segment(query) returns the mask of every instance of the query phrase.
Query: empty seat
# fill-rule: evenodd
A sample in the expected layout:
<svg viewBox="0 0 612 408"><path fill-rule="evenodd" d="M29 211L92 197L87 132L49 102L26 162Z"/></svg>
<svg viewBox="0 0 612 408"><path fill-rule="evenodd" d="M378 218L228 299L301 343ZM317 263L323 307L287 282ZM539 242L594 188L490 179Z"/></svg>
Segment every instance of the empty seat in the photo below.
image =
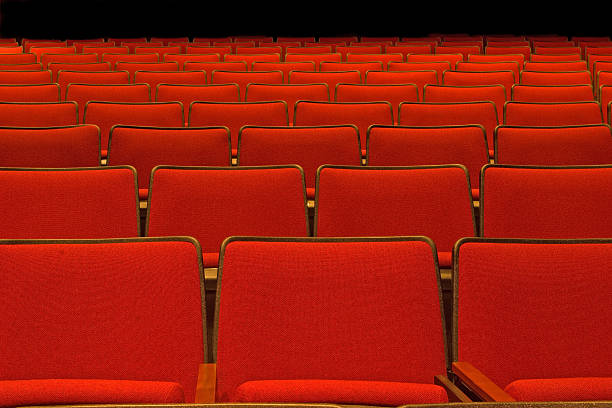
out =
<svg viewBox="0 0 612 408"><path fill-rule="evenodd" d="M580 238L603 238L612 236L612 225L609 221L609 204L612 197L612 191L609 187L612 180L612 166L580 166L552 167L488 165L482 169L480 210L481 214L481 236L487 237L559 239Z"/></svg>
<svg viewBox="0 0 612 408"><path fill-rule="evenodd" d="M201 85L206 84L206 73L203 71L136 71L134 75L134 83L144 83L149 84L153 94L152 99L156 98L157 85L162 83L169 84L190 84Z"/></svg>
<svg viewBox="0 0 612 408"><path fill-rule="evenodd" d="M38 63L24 63L22 64L0 64L0 70L5 71L43 71L42 64Z"/></svg>
<svg viewBox="0 0 612 408"><path fill-rule="evenodd" d="M463 60L462 54L408 54L406 58L406 62L438 62L445 61L450 63L451 69L455 69L456 63Z"/></svg>
<svg viewBox="0 0 612 408"><path fill-rule="evenodd" d="M84 123L84 115L85 107L89 101L120 102L151 102L151 90L148 84L77 84L73 83L68 85L66 92L66 100L77 102L79 110L79 121Z"/></svg>
<svg viewBox="0 0 612 408"><path fill-rule="evenodd" d="M492 55L519 54L523 55L525 61L530 60L531 52L531 46L496 46L489 45L485 47L485 55Z"/></svg>
<svg viewBox="0 0 612 408"><path fill-rule="evenodd" d="M495 133L495 162L501 164L532 165L581 165L608 164L612 162L612 132L609 125L599 125L568 126L558 127L531 127L499 126Z"/></svg>
<svg viewBox="0 0 612 408"><path fill-rule="evenodd" d="M309 236L303 171L297 166L243 167L191 167L159 166L153 169L150 186L147 219L147 236L187 235L195 237L202 246L205 267L217 267L221 244L227 237L236 235L273 236Z"/></svg>
<svg viewBox="0 0 612 408"><path fill-rule="evenodd" d="M0 102L60 102L60 89L58 84L53 83L51 84L26 84L22 85L0 84Z"/></svg>
<svg viewBox="0 0 612 408"><path fill-rule="evenodd" d="M556 86L546 85L531 85L515 84L512 88L512 100L519 102L569 102L594 101L593 87L589 84L577 85L560 85Z"/></svg>
<svg viewBox="0 0 612 408"><path fill-rule="evenodd" d="M456 71L467 72L487 72L491 71L495 72L500 71L507 71L509 70L513 72L515 80L516 81L519 77L522 66L518 62L514 61L483 62L465 61L459 61L456 66Z"/></svg>
<svg viewBox="0 0 612 408"><path fill-rule="evenodd" d="M90 54L78 54L42 54L40 57L40 62L43 68L47 69L49 63L98 63L98 56L92 53Z"/></svg>
<svg viewBox="0 0 612 408"><path fill-rule="evenodd" d="M188 71L205 70L207 77L207 83L212 83L212 75L214 71L229 71L233 72L240 71L247 71L247 64L243 61L236 61L232 62L184 62L183 69Z"/></svg>
<svg viewBox="0 0 612 408"><path fill-rule="evenodd" d="M47 70L37 71L10 71L0 70L0 84L37 84L52 83L52 77L51 72Z"/></svg>
<svg viewBox="0 0 612 408"><path fill-rule="evenodd" d="M476 232L468 174L465 166L455 165L401 167L361 167L325 166L319 168L317 176L315 211L315 237L402 236L425 235L433 240L437 248L440 267L451 267L451 253L454 243L461 237L476 236Z"/></svg>
<svg viewBox="0 0 612 408"><path fill-rule="evenodd" d="M229 166L231 162L229 129L223 127L189 128L179 128L117 125L112 127L109 138L109 148L107 164L112 165L131 165L136 169L138 177L139 199L147 200L151 171L155 166L164 164L168 165L193 166L205 165L210 166Z"/></svg>
<svg viewBox="0 0 612 408"><path fill-rule="evenodd" d="M430 62L392 62L388 64L387 69L389 71L422 71L435 70L437 74L438 83L441 83L444 71L451 69L451 65L449 61L434 61Z"/></svg>
<svg viewBox="0 0 612 408"><path fill-rule="evenodd" d="M189 121L188 125L197 127L206 126L225 126L229 128L231 136L232 155L237 156L238 135L241 127L246 125L265 126L285 126L289 125L288 118L287 105L285 101L256 102L208 102L194 101L190 106Z"/></svg>
<svg viewBox="0 0 612 408"><path fill-rule="evenodd" d="M129 73L126 71L94 71L90 72L82 71L65 71L63 70L58 73L57 81L60 86L61 98L63 101L65 98L66 90L69 84L73 83L86 84L129 84Z"/></svg>
<svg viewBox="0 0 612 408"><path fill-rule="evenodd" d="M340 53L290 53L288 48L285 58L285 62L303 62L307 61L315 63L315 68L318 72L321 62L338 62L342 61L342 57ZM304 48L308 49L309 47Z"/></svg>
<svg viewBox="0 0 612 408"><path fill-rule="evenodd" d="M361 75L359 71L354 70L350 71L335 71L319 72L297 71L290 71L289 82L291 84L301 84L322 83L326 83L330 91L330 99L335 100L335 88L338 83L362 83Z"/></svg>
<svg viewBox="0 0 612 408"><path fill-rule="evenodd" d="M521 69L524 65L525 59L525 55L521 54L471 54L468 58L468 62L478 62L482 63L487 62L494 62L492 63L501 62L517 62Z"/></svg>
<svg viewBox="0 0 612 408"><path fill-rule="evenodd" d="M404 403L447 401L448 397L444 388L433 384L433 378L445 371L444 332L441 317L437 271L432 243L425 238L376 238L330 239L237 238L226 241L222 255L215 340L216 374L215 401L220 402L276 401L386 405L398 405Z"/></svg>
<svg viewBox="0 0 612 408"><path fill-rule="evenodd" d="M386 68L390 62L400 63L404 61L404 57L401 53L381 54L353 54L349 53L346 57L348 62L380 62Z"/></svg>
<svg viewBox="0 0 612 408"><path fill-rule="evenodd" d="M374 125L369 129L367 137L367 153L366 160L368 166L408 166L457 163L464 165L468 171L473 200L478 200L479 195L480 173L480 168L489 162L488 146L484 127L476 125L434 126L421 127L393 126L395 127Z"/></svg>
<svg viewBox="0 0 612 408"><path fill-rule="evenodd" d="M392 105L388 102L322 102L298 101L295 106L294 126L303 126L338 125L354 124L358 129L360 137L360 145L362 150L362 154L365 155L365 137L367 133L367 129L373 124L394 125Z"/></svg>
<svg viewBox="0 0 612 408"><path fill-rule="evenodd" d="M164 102L177 101L182 103L184 108L184 120L186 125L188 122L189 108L194 101L223 102L240 102L240 92L238 84L191 85L171 84L158 84L157 89L156 102Z"/></svg>
<svg viewBox="0 0 612 408"><path fill-rule="evenodd" d="M298 100L319 101L329 102L330 99L329 94L328 84L262 84L252 83L247 85L245 98L246 102L273 101L283 100L287 103L289 123L291 126L294 121L294 112L295 104Z"/></svg>
<svg viewBox="0 0 612 408"><path fill-rule="evenodd" d="M257 72L250 71L246 72L238 71L226 71L216 70L212 72L211 83L214 84L220 84L235 83L239 85L240 91L240 100L245 102L245 97L247 85L251 83L276 84L283 84L284 80L282 71L255 71Z"/></svg>
<svg viewBox="0 0 612 408"><path fill-rule="evenodd" d="M129 54L129 50L127 46L110 46L106 47L92 46L83 46L82 53L93 53L97 54L100 60L103 54Z"/></svg>
<svg viewBox="0 0 612 408"><path fill-rule="evenodd" d="M355 126L347 126L273 127L264 127L246 126L241 129L239 137L238 154L238 165L254 166L261 165L297 164L304 170L307 196L308 200L314 200L316 171L320 165L328 164L361 165L358 131Z"/></svg>
<svg viewBox="0 0 612 408"><path fill-rule="evenodd" d="M160 62L160 58L158 54L154 53L149 54L102 54L101 61L110 63L113 70L115 70L117 62L127 62L150 63L156 63Z"/></svg>
<svg viewBox="0 0 612 408"><path fill-rule="evenodd" d="M303 62L253 62L252 67L252 71L279 71L283 72L284 83L288 83L289 79L289 75L290 71L296 70L303 71L315 71L315 66L314 62L310 61L305 61Z"/></svg>
<svg viewBox="0 0 612 408"><path fill-rule="evenodd" d="M111 65L107 62L81 63L51 62L48 66L49 71L51 71L54 83L58 81L58 74L60 70L73 71L111 71Z"/></svg>
<svg viewBox="0 0 612 408"><path fill-rule="evenodd" d="M479 101L477 102L443 102L403 103L400 106L399 125L408 126L437 126L478 124L483 126L486 132L486 137L488 142L490 156L494 154L493 136L495 128L499 123L495 104L490 101Z"/></svg>
<svg viewBox="0 0 612 408"><path fill-rule="evenodd" d="M597 101L577 102L539 103L507 101L505 105L504 112L504 125L529 126L559 126L572 125L595 124L603 123L603 119L600 105Z"/></svg>
<svg viewBox="0 0 612 408"><path fill-rule="evenodd" d="M12 54L4 54L0 53L0 63L5 64L17 64L36 63L37 61L35 55L30 53Z"/></svg>
<svg viewBox="0 0 612 408"><path fill-rule="evenodd" d="M199 246L192 238L150 239L124 239L0 241L0 270L4 282L0 291L6 318L1 319L0 328L7 337L3 342L2 375L0 381L0 405L5 406L89 403L178 403L195 400L198 365L205 362L204 306Z"/></svg>
<svg viewBox="0 0 612 408"><path fill-rule="evenodd" d="M91 125L70 125L72 126L48 127L0 127L0 166L5 167L94 167L100 165L99 150L100 136L98 127Z"/></svg>
<svg viewBox="0 0 612 408"><path fill-rule="evenodd" d="M566 401L611 400L612 355L607 345L612 329L610 322L601 318L601 311L611 308L612 281L602 266L610 262L612 247L609 238L593 241L505 239L469 239L460 241L456 246L454 303L455 317L453 333L453 372L468 380L475 380L473 390L485 390L478 397L492 401ZM577 402L555 403L541 405L579 406ZM480 378L468 374L475 371L472 366L481 373ZM490 384L484 389L484 379ZM467 362L469 369L463 370ZM524 406L538 406L530 403Z"/></svg>
<svg viewBox="0 0 612 408"><path fill-rule="evenodd" d="M128 125L172 127L179 127L184 126L184 118L183 107L180 102L153 102L149 103L123 102L105 102L91 101L86 104L84 115L84 123L96 124L100 128L101 134L101 155L104 159L107 155L109 136L112 126L117 124Z"/></svg>
<svg viewBox="0 0 612 408"><path fill-rule="evenodd" d="M521 73L520 84L531 85L569 85L592 84L592 76L590 72L585 70L583 71L557 72L549 72L529 71L523 70Z"/></svg>
<svg viewBox="0 0 612 408"><path fill-rule="evenodd" d="M583 60L579 61L563 62L539 62L529 61L525 62L523 69L529 71L550 72L559 72L582 71L587 71L587 62Z"/></svg>
<svg viewBox="0 0 612 408"><path fill-rule="evenodd" d="M118 61L115 65L115 70L119 71L123 70L128 72L130 77L130 82L134 82L135 76L135 71L179 71L178 63L173 61L171 62L155 62L151 63L141 62L128 62Z"/></svg>
<svg viewBox="0 0 612 408"><path fill-rule="evenodd" d="M128 166L118 167L51 168L23 168L9 167L0 169L0 183L2 191L8 192L0 202L0 209L4 215L0 221L0 238L8 239L108 238L129 237L139 237L139 221L135 170Z"/></svg>
<svg viewBox="0 0 612 408"><path fill-rule="evenodd" d="M422 96L424 87L429 84L438 84L438 79L437 72L433 70L425 70L421 71L369 71L365 78L365 84L416 84L420 93Z"/></svg>
<svg viewBox="0 0 612 408"><path fill-rule="evenodd" d="M183 70L185 62L220 62L220 56L217 54L165 54L163 61L166 62L176 61L179 65L179 70Z"/></svg>
<svg viewBox="0 0 612 408"><path fill-rule="evenodd" d="M337 71L349 71L356 70L360 72L361 78L365 78L368 71L379 71L383 70L383 66L381 62L328 62L322 61L318 70L322 72Z"/></svg>
<svg viewBox="0 0 612 408"><path fill-rule="evenodd" d="M425 86L423 100L425 102L465 102L490 101L495 104L498 116L498 120L501 124L503 120L503 108L506 101L506 90L504 86L500 84L493 84L491 85L457 86L445 85L429 85Z"/></svg>
<svg viewBox="0 0 612 408"><path fill-rule="evenodd" d="M78 108L76 102L0 102L0 126L13 126L36 127L74 125L79 124L78 117Z"/></svg>
<svg viewBox="0 0 612 408"><path fill-rule="evenodd" d="M507 70L505 71L484 71L480 72L466 71L445 71L443 78L443 85L460 86L487 85L500 85L504 86L506 93L506 99L510 101L511 95L511 87L515 84L516 80L512 71Z"/></svg>
<svg viewBox="0 0 612 408"><path fill-rule="evenodd" d="M399 112L399 105L403 102L418 102L419 98L419 90L416 84L343 84L341 83L336 86L336 102L367 102L384 101L389 102L392 106L394 118L398 118Z"/></svg>

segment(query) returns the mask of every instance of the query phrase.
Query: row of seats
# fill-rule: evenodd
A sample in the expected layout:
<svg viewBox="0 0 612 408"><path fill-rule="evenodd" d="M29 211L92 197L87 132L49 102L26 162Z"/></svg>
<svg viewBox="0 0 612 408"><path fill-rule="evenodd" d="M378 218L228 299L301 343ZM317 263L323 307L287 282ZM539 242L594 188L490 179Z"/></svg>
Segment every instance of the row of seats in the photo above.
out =
<svg viewBox="0 0 612 408"><path fill-rule="evenodd" d="M224 239L232 235L281 236L308 237L310 232L303 170L295 165L233 167L159 166L152 170L145 231L140 232L136 172L129 166L60 169L2 168L0 175L2 190L11 192L0 203L3 216L0 226L0 238L98 238L184 235L196 237L203 247L205 267L217 267L219 249ZM314 209L314 236L372 236L427 235L436 243L440 266L450 268L452 247L461 237L551 238L604 238L612 235L608 210L611 197L612 169L609 165L595 166L541 167L488 165L482 169L479 205L480 232L477 228L467 168L450 164L407 167L368 167L323 165L317 172Z"/></svg>
<svg viewBox="0 0 612 408"><path fill-rule="evenodd" d="M612 326L605 313L611 306L612 281L606 267L612 260L612 240L551 240L461 239L454 248L454 315L445 315L441 307L440 276L433 242L426 237L334 238L330 239L231 237L222 246L212 344L207 342L202 262L198 242L188 237L154 238L93 240L0 240L0 270L4 278L0 291L4 319L0 319L0 328L4 334L0 406L75 403L174 403L179 402L326 403L389 406L471 399L446 377L447 369L480 397L504 401L612 400L612 357L609 346ZM452 350L445 349L445 319L452 319Z"/></svg>

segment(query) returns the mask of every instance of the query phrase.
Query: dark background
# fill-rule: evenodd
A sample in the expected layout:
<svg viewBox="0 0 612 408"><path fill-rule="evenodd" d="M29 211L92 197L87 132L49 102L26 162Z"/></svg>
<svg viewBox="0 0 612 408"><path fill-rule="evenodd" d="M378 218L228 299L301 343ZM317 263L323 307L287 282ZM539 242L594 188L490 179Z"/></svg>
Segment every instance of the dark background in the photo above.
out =
<svg viewBox="0 0 612 408"><path fill-rule="evenodd" d="M458 1L384 1L380 0L348 1L314 1L300 0L239 2L235 0L198 1L192 0L160 1L124 0L1 0L0 5L0 33L3 37L64 39L73 38L162 36L217 36L240 35L307 36L360 35L375 36L416 36L434 33L496 34L544 34L610 36L612 32L612 15L608 3L571 2L545 3L525 0L480 2Z"/></svg>

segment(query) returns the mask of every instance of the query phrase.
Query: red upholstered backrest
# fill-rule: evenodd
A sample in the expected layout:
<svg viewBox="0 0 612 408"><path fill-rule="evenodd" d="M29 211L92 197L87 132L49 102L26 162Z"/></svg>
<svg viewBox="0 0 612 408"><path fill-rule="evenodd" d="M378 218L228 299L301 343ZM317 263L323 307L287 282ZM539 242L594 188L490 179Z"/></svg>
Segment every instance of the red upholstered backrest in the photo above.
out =
<svg viewBox="0 0 612 408"><path fill-rule="evenodd" d="M100 150L99 146L100 140L99 128L94 125L73 125L71 126L38 128L16 127L0 127L0 166L9 167L93 167L100 165Z"/></svg>
<svg viewBox="0 0 612 408"><path fill-rule="evenodd" d="M184 126L184 120L183 105L179 102L137 103L103 102L90 101L86 104L84 115L84 123L97 124L101 131L101 145L103 150L108 148L108 140L110 131L113 125L121 124L126 125L156 126L171 127L179 127Z"/></svg>
<svg viewBox="0 0 612 408"><path fill-rule="evenodd" d="M319 84L264 84L252 83L247 85L246 92L246 102L274 101L284 100L287 104L289 119L289 124L293 124L294 110L295 104L298 100L321 101L328 102L330 99L330 92L327 84L323 83Z"/></svg>
<svg viewBox="0 0 612 408"><path fill-rule="evenodd" d="M463 55L458 53L446 54L408 54L406 57L406 62L435 62L446 61L450 63L451 69L455 69L456 63L460 61L464 60Z"/></svg>
<svg viewBox="0 0 612 408"><path fill-rule="evenodd" d="M513 72L515 81L518 80L522 66L523 65L516 61L507 61L487 62L465 61L461 61L457 63L456 67L456 71L471 72L504 71L508 71L509 70Z"/></svg>
<svg viewBox="0 0 612 408"><path fill-rule="evenodd" d="M524 69L528 71L553 72L574 71L587 71L587 62L584 60L577 61L541 62L527 61L524 65Z"/></svg>
<svg viewBox="0 0 612 408"><path fill-rule="evenodd" d="M183 70L204 70L207 75L207 83L212 83L212 73L217 70L237 72L235 71L247 71L247 63L243 61L223 62L201 62L193 61L195 62L186 61L183 65Z"/></svg>
<svg viewBox="0 0 612 408"><path fill-rule="evenodd" d="M140 189L148 189L152 169L156 166L166 164L189 166L207 165L212 166L227 166L231 165L229 129L221 127L201 128L178 128L117 125L113 127L110 134L108 161L108 165L130 165L136 168L138 179L138 185Z"/></svg>
<svg viewBox="0 0 612 408"><path fill-rule="evenodd" d="M149 54L104 54L100 57L102 61L109 62L111 65L111 69L115 70L117 62L131 62L152 63L156 63L160 61L160 56L156 53L151 53Z"/></svg>
<svg viewBox="0 0 612 408"><path fill-rule="evenodd" d="M8 71L0 70L0 84L35 84L52 83L52 79L51 72L47 70L39 71Z"/></svg>
<svg viewBox="0 0 612 408"><path fill-rule="evenodd" d="M451 63L448 61L433 61L431 62L392 62L388 64L387 69L389 71L422 71L435 70L437 74L438 83L441 83L442 81L443 72L451 69Z"/></svg>
<svg viewBox="0 0 612 408"><path fill-rule="evenodd" d="M609 164L612 159L612 131L609 125L593 125L558 127L525 127L501 126L496 129L495 139L496 143L496 163L503 164L542 165L576 165Z"/></svg>
<svg viewBox="0 0 612 408"><path fill-rule="evenodd" d="M423 102L467 102L490 101L495 104L498 116L498 120L501 124L503 120L503 108L507 99L505 86L499 84L491 85L476 85L462 86L440 85L426 85L424 91Z"/></svg>
<svg viewBox="0 0 612 408"><path fill-rule="evenodd" d="M249 71L245 72L239 71L234 72L228 71L215 70L212 74L211 83L216 84L235 83L239 85L240 89L240 100L245 101L246 88L249 83L280 84L284 82L283 74L282 71Z"/></svg>
<svg viewBox="0 0 612 408"><path fill-rule="evenodd" d="M185 62L220 62L220 56L217 54L211 53L213 54L165 54L163 58L164 62L176 61L179 65L179 70L183 70Z"/></svg>
<svg viewBox="0 0 612 408"><path fill-rule="evenodd" d="M5 84L0 86L0 101L5 102L60 102L60 90L58 84L26 84L18 85Z"/></svg>
<svg viewBox="0 0 612 408"><path fill-rule="evenodd" d="M254 61L251 67L252 71L279 71L283 72L284 83L288 83L290 71L294 70L305 71L315 71L315 66L314 62L310 61L294 62L272 62Z"/></svg>
<svg viewBox="0 0 612 408"><path fill-rule="evenodd" d="M77 115L77 104L74 102L51 102L47 103L43 102L39 103L33 102L2 102L0 105L0 126L46 127L51 126L75 125L79 123Z"/></svg>
<svg viewBox="0 0 612 408"><path fill-rule="evenodd" d="M173 61L165 62L130 62L118 61L115 65L115 70L124 70L129 72L130 78L130 82L134 82L135 74L136 71L179 71L178 63Z"/></svg>
<svg viewBox="0 0 612 408"><path fill-rule="evenodd" d="M504 112L504 124L508 125L525 126L560 126L575 125L596 124L603 123L602 113L600 104L596 101L578 102L540 103L516 102L510 101L505 103Z"/></svg>
<svg viewBox="0 0 612 408"><path fill-rule="evenodd" d="M217 303L215 355L217 364L217 402L233 401L236 387L248 380L275 379L362 380L431 383L433 376L445 370L443 333L434 249L429 241L420 238L333 240L257 240L236 238L225 242L219 275L220 282Z"/></svg>
<svg viewBox="0 0 612 408"><path fill-rule="evenodd" d="M464 71L445 71L443 78L443 84L446 85L462 86L483 85L491 85L498 84L504 86L506 93L506 99L510 101L511 95L511 88L518 80L515 76L514 72L509 70L502 71L484 71L480 72Z"/></svg>
<svg viewBox="0 0 612 408"><path fill-rule="evenodd" d="M558 72L544 72L523 70L521 73L520 83L528 85L567 85L590 84L592 83L592 76L590 72L586 70L580 71Z"/></svg>
<svg viewBox="0 0 612 408"><path fill-rule="evenodd" d="M230 102L239 102L240 97L238 84L199 85L163 84L158 84L157 89L155 102L163 102L178 101L183 104L185 117L185 122L187 125L189 113L189 108L192 102L197 101Z"/></svg>
<svg viewBox="0 0 612 408"><path fill-rule="evenodd" d="M361 165L361 153L359 149L359 139L357 127L351 126L290 127L257 127L247 126L242 129L239 137L238 158L238 164L249 166L260 165L297 164L304 169L306 188L314 190L315 186L316 172L319 166L327 164Z"/></svg>
<svg viewBox="0 0 612 408"><path fill-rule="evenodd" d="M562 85L556 86L544 85L540 86L536 85L529 85L515 84L512 89L512 100L519 102L573 102L590 101L594 100L593 85Z"/></svg>
<svg viewBox="0 0 612 408"><path fill-rule="evenodd" d="M483 127L476 125L446 126L432 127L387 127L378 125L370 128L367 140L367 165L372 166L407 166L456 163L466 166L469 174L471 187L475 189L479 188L480 171L481 167L488 163L488 153L485 132Z"/></svg>
<svg viewBox="0 0 612 408"><path fill-rule="evenodd" d="M60 70L76 71L87 72L92 71L96 72L111 71L112 68L109 62L82 63L53 62L48 65L48 69L52 74L53 81L57 82L58 78L58 74Z"/></svg>
<svg viewBox="0 0 612 408"><path fill-rule="evenodd" d="M444 103L440 102L410 103L403 103L400 105L399 124L406 126L440 126L453 125L480 124L485 128L487 139L489 143L489 150L493 149L492 141L495 127L498 125L498 116L496 106L492 101L480 101L478 102L452 102Z"/></svg>
<svg viewBox="0 0 612 408"><path fill-rule="evenodd" d="M40 57L40 62L45 70L50 63L98 63L99 61L98 57L95 53L80 54L56 54L53 53L49 54L42 54Z"/></svg>
<svg viewBox="0 0 612 408"><path fill-rule="evenodd" d="M153 94L151 99L155 99L157 87L157 85L161 83L172 84L206 84L206 73L203 71L136 71L134 75L134 83L145 83L149 84Z"/></svg>
<svg viewBox="0 0 612 408"><path fill-rule="evenodd" d="M66 100L77 102L79 109L79 121L84 121L84 115L85 107L89 101L122 102L151 102L151 89L149 85L141 83L137 84L74 84L68 84L66 91Z"/></svg>
<svg viewBox="0 0 612 408"><path fill-rule="evenodd" d="M61 96L62 100L65 98L67 86L71 83L90 84L129 84L129 73L126 71L71 71L62 70L58 72L57 81L59 83L61 91Z"/></svg>
<svg viewBox="0 0 612 408"><path fill-rule="evenodd" d="M182 384L187 402L194 402L198 365L204 362L205 352L203 289L200 252L196 242L187 238L157 239L141 239L74 241L0 241L0 269L4 284L0 286L0 303L5 317L0 320L4 356L0 365L0 380L31 379L96 379L170 381Z"/></svg>
<svg viewBox="0 0 612 408"><path fill-rule="evenodd" d="M612 309L612 286L607 267L612 259L612 242L606 240L599 243L529 241L516 242L501 238L499 242L486 240L468 240L458 244L455 255L455 341L453 353L453 361L469 361L503 388L514 379L580 377L612 377L612 350L609 346L612 328L606 311Z"/></svg>
<svg viewBox="0 0 612 408"><path fill-rule="evenodd" d="M340 53L332 53L329 51L318 50L318 47L310 47L300 48L300 50L311 51L315 52L299 53L294 53L295 49L292 47L287 49L285 57L285 62L311 62L315 64L315 70L319 71L320 63L323 62L339 62L343 59ZM304 82L302 83L321 82L316 80L315 80L308 82Z"/></svg>
<svg viewBox="0 0 612 408"><path fill-rule="evenodd" d="M462 165L444 165L439 166L401 167L358 167L322 166L317 173L317 194L315 208L315 235L320 237L339 236L349 237L369 236L425 235L431 238L439 251L449 252L457 240L462 237L476 235L472 209L472 202L467 171Z"/></svg>
<svg viewBox="0 0 612 408"><path fill-rule="evenodd" d="M139 235L139 222L135 170L127 166L122 167L103 167L54 169L34 169L4 168L0 169L0 178L1 190L6 192L0 202L0 210L3 216L0 220L0 238L28 239L33 238L59 239L64 238L94 238L133 237Z"/></svg>
<svg viewBox="0 0 612 408"><path fill-rule="evenodd" d="M295 106L294 125L300 126L338 125L354 124L359 130L362 149L365 148L364 142L368 127L373 124L394 125L392 105L388 102L322 102L298 101Z"/></svg>
<svg viewBox="0 0 612 408"><path fill-rule="evenodd" d="M260 102L237 102L233 103L229 102L225 103L221 102L205 102L195 101L190 105L189 118L189 126L227 126L230 130L232 147L237 147L240 128L245 125L266 126L286 126L289 124L287 106L286 102L282 101Z"/></svg>
<svg viewBox="0 0 612 408"><path fill-rule="evenodd" d="M417 102L419 99L419 90L416 84L338 84L336 88L336 102L367 102L384 101L388 102L392 105L394 120L397 119L399 112L399 105L403 102Z"/></svg>
<svg viewBox="0 0 612 408"><path fill-rule="evenodd" d="M360 72L362 79L366 77L366 73L369 71L380 71L384 69L382 62L371 61L367 62L330 62L322 61L318 70L322 72L337 71L347 71L356 70Z"/></svg>
<svg viewBox="0 0 612 408"><path fill-rule="evenodd" d="M321 72L299 71L290 71L289 82L291 84L325 83L328 85L330 92L330 99L334 101L335 95L335 88L338 83L362 83L363 79L360 72L356 70L351 70L347 71L329 71Z"/></svg>
<svg viewBox="0 0 612 408"><path fill-rule="evenodd" d="M553 238L557 239L578 238L599 238L612 236L612 226L609 215L610 203L612 199L612 166L581 166L562 168L555 167L545 168L518 166L488 165L482 169L480 206L481 216L481 236L490 237L535 238Z"/></svg>
<svg viewBox="0 0 612 408"><path fill-rule="evenodd" d="M424 87L429 84L438 84L438 73L434 70L426 70L418 71L369 71L365 78L365 84L416 84L422 96Z"/></svg>
<svg viewBox="0 0 612 408"><path fill-rule="evenodd" d="M195 237L201 243L203 251L210 253L218 253L224 238L234 235L281 236L308 236L303 171L297 166L214 168L198 167L178 167L160 166L153 170L150 188L147 224L147 236L187 235Z"/></svg>

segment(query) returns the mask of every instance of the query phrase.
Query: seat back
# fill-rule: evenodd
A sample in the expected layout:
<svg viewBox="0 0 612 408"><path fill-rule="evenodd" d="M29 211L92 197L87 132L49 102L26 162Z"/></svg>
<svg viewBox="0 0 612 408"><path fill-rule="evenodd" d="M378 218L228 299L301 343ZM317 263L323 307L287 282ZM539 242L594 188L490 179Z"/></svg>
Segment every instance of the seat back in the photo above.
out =
<svg viewBox="0 0 612 408"><path fill-rule="evenodd" d="M142 380L141 389L149 389L154 395L160 392L145 384L151 381L180 383L186 401L194 402L198 365L204 363L206 354L203 274L199 246L195 240L184 237L146 239L48 240L0 241L0 270L5 284L0 287L3 309L7 317L0 320L0 328L7 338L3 340L3 350L8 354L2 359L1 380L24 380L24 392L17 388L16 395L2 393L2 405L75 403L68 395L85 382L92 384L81 403L120 402L131 403L149 400L144 392L139 394L135 385ZM36 382L54 384L36 392ZM107 380L117 380L114 384L122 393L114 393ZM132 387L136 388L133 395L129 392ZM62 389L69 390L62 396ZM9 381L0 381L4 386Z"/></svg>
<svg viewBox="0 0 612 408"><path fill-rule="evenodd" d="M606 165L594 166L537 167L533 166L488 165L483 168L481 175L480 220L481 236L490 237L560 239L579 238L600 238L612 236L612 225L609 221L609 204L612 197L612 191L609 187L612 179L612 167Z"/></svg>
<svg viewBox="0 0 612 408"><path fill-rule="evenodd" d="M519 102L571 102L594 101L594 93L593 86L589 84L577 85L563 85L555 86L545 85L541 86L537 85L531 85L515 84L512 88L512 100Z"/></svg>
<svg viewBox="0 0 612 408"><path fill-rule="evenodd" d="M511 100L511 88L517 81L514 76L514 72L509 70L505 70L503 71L483 71L479 72L473 71L445 71L443 78L443 85L460 86L487 85L499 84L504 86L506 93L506 99Z"/></svg>
<svg viewBox="0 0 612 408"><path fill-rule="evenodd" d="M507 99L505 87L500 84L494 84L490 85L453 86L449 85L427 85L424 90L423 102L467 102L490 101L495 104L499 122L503 122L503 108Z"/></svg>
<svg viewBox="0 0 612 408"><path fill-rule="evenodd" d="M596 124L603 123L603 118L600 103L595 101L577 102L543 103L534 103L509 101L505 103L504 112L504 125L527 126L560 126L575 125Z"/></svg>
<svg viewBox="0 0 612 408"><path fill-rule="evenodd" d="M454 295L453 361L469 361L502 388L517 379L554 379L584 377L611 377L612 351L604 345L612 334L612 325L601 318L601 310L608 310L612 305L609 294L612 289L612 282L602 266L608 263L612 255L612 243L609 239L592 241L566 240L523 240L522 239L462 239L455 248ZM564 399L573 400L570 390L558 385L551 390L555 400ZM579 400L588 399L586 391Z"/></svg>
<svg viewBox="0 0 612 408"><path fill-rule="evenodd" d="M77 84L73 83L68 85L66 92L66 100L76 102L79 109L79 120L84 123L84 115L85 107L89 101L108 102L127 102L138 103L151 102L151 89L148 84Z"/></svg>
<svg viewBox="0 0 612 408"><path fill-rule="evenodd" d="M136 189L136 172L131 166L117 167L62 168L23 168L9 167L0 169L0 182L3 191L11 191L0 201L0 208L4 216L0 221L0 237L10 239L108 238L127 237L137 237L139 233L139 219Z"/></svg>
<svg viewBox="0 0 612 408"><path fill-rule="evenodd" d="M369 102L384 101L391 104L394 118L398 118L399 112L399 105L403 102L419 102L419 90L416 84L341 84L336 85L336 102Z"/></svg>
<svg viewBox="0 0 612 408"><path fill-rule="evenodd" d="M362 78L360 72L356 70L350 71L331 71L321 72L299 71L290 71L289 82L291 84L301 84L322 83L326 83L330 91L330 99L335 100L335 88L338 83L356 83L354 84L362 83Z"/></svg>
<svg viewBox="0 0 612 408"><path fill-rule="evenodd" d="M79 123L78 118L78 111L76 102L0 102L0 126L46 127L51 126L75 125Z"/></svg>
<svg viewBox="0 0 612 408"><path fill-rule="evenodd" d="M190 84L201 85L206 84L206 73L203 71L136 71L134 75L134 83L145 83L149 85L152 91L152 100L155 100L156 96L157 86L162 83L169 84Z"/></svg>
<svg viewBox="0 0 612 408"><path fill-rule="evenodd" d="M418 86L419 94L423 95L423 90L426 85L431 84L438 84L438 76L436 71L432 70L425 70L421 71L371 71L367 73L365 84L414 84Z"/></svg>
<svg viewBox="0 0 612 408"><path fill-rule="evenodd" d="M405 383L431 383L433 376L445 368L444 347L444 331L441 318L439 279L433 244L425 237L329 239L245 238L236 237L226 241L222 250L213 351L216 357L217 377L216 401L235 401L241 389L258 380L297 380L298 386L329 380L337 387L343 381L362 380L365 386L382 382ZM357 404L364 403L350 391L342 402ZM381 405L383 401L373 399L368 403Z"/></svg>
<svg viewBox="0 0 612 408"><path fill-rule="evenodd" d="M282 71L249 71L245 72L239 71L234 72L228 71L215 70L212 74L211 83L214 84L220 84L235 83L239 85L240 91L240 100L245 102L246 89L248 84L252 83L273 84L284 84L283 75Z"/></svg>
<svg viewBox="0 0 612 408"><path fill-rule="evenodd" d="M520 83L527 85L569 85L592 84L593 80L590 72L585 70L581 71L557 72L544 72L523 70L521 73Z"/></svg>
<svg viewBox="0 0 612 408"><path fill-rule="evenodd" d="M65 100L66 91L68 86L70 83L91 84L129 84L129 73L125 71L93 71L89 72L85 71L70 71L62 70L58 72L57 81L59 83L61 91L61 100Z"/></svg>
<svg viewBox="0 0 612 408"><path fill-rule="evenodd" d="M60 102L60 90L58 84L26 84L22 85L0 84L0 102Z"/></svg>

